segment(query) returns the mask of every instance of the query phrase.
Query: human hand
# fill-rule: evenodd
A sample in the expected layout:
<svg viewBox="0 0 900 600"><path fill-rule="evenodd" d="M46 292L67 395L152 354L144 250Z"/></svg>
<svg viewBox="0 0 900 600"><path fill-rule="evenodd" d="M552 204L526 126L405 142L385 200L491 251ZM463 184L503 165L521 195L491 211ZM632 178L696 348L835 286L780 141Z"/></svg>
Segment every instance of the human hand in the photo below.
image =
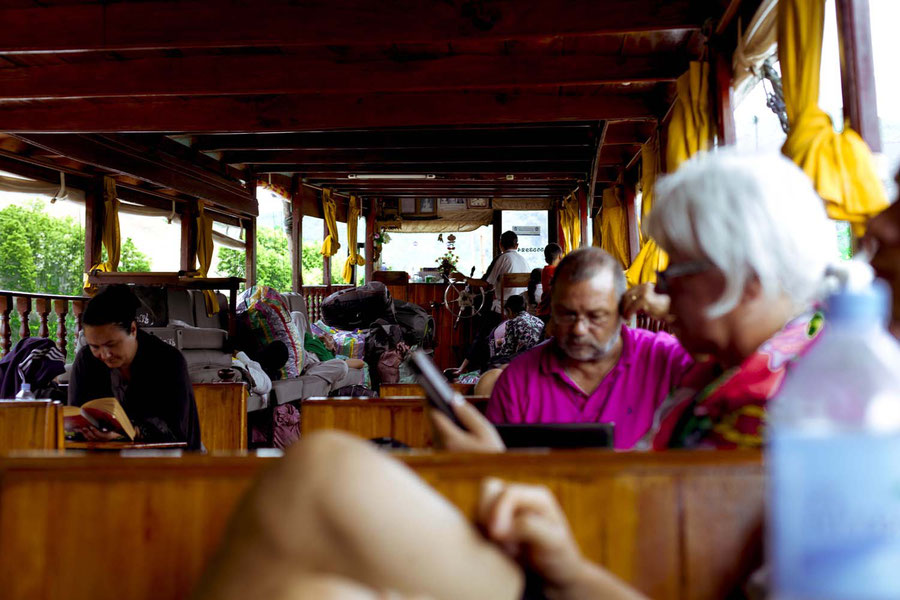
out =
<svg viewBox="0 0 900 600"><path fill-rule="evenodd" d="M669 296L655 292L655 285L651 283L644 283L626 291L622 299L621 313L624 318L629 319L639 313L645 314L655 319L668 320L671 300Z"/></svg>
<svg viewBox="0 0 900 600"><path fill-rule="evenodd" d="M91 426L87 426L76 430L88 441L116 441L125 439L125 437L119 433L98 428Z"/></svg>
<svg viewBox="0 0 900 600"><path fill-rule="evenodd" d="M602 568L584 558L573 535L566 516L550 490L543 486L507 483L495 478L483 480L478 509L478 520L486 535L500 546L512 557L543 578L546 597L563 600L590 598L606 598L610 600L637 600L645 597Z"/></svg>
<svg viewBox="0 0 900 600"><path fill-rule="evenodd" d="M478 512L478 521L489 538L500 546L511 556L543 577L549 587L558 590L565 590L577 581L586 561L583 557L571 531L566 517L551 491L543 486L508 483L495 478L487 478L482 483Z"/></svg>
<svg viewBox="0 0 900 600"><path fill-rule="evenodd" d="M496 429L473 405L468 402L459 394L455 394L451 406L459 420L466 429L462 429L453 423L447 416L432 408L427 409L428 415L432 424L435 446L454 452L470 452L493 453L504 452L506 448Z"/></svg>

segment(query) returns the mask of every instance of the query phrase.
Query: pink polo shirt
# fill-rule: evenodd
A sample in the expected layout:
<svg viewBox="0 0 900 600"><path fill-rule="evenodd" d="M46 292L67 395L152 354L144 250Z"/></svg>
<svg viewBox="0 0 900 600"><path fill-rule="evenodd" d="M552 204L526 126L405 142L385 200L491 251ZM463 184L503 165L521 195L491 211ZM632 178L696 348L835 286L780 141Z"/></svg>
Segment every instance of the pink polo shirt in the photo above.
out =
<svg viewBox="0 0 900 600"><path fill-rule="evenodd" d="M552 341L546 342L515 358L509 365L498 380L487 407L487 416L493 423L567 423L608 422L615 423L615 448L628 450L650 429L655 411L694 361L672 335L622 326L623 349L619 361L590 395L583 393L565 371Z"/></svg>

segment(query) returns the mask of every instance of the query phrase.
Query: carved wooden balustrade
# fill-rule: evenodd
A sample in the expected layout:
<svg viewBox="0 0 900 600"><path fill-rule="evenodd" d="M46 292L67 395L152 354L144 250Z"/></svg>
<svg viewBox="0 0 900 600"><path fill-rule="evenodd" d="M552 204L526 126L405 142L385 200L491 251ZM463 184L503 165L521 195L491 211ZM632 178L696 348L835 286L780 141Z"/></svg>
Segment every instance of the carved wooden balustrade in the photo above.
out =
<svg viewBox="0 0 900 600"><path fill-rule="evenodd" d="M672 330L671 325L665 321L653 318L647 315L639 314L636 318L636 327L645 329L656 332L663 331L671 334Z"/></svg>
<svg viewBox="0 0 900 600"><path fill-rule="evenodd" d="M76 339L82 328L82 316L88 297L32 293L0 290L0 356L6 355L11 349L15 342L32 336L30 317L33 311L38 317L38 337L55 339L57 347L66 355L68 341ZM11 314L19 315L19 327L17 333L12 331ZM70 333L67 319L70 315L73 319L74 331ZM54 315L56 323L54 335L51 336L51 322Z"/></svg>

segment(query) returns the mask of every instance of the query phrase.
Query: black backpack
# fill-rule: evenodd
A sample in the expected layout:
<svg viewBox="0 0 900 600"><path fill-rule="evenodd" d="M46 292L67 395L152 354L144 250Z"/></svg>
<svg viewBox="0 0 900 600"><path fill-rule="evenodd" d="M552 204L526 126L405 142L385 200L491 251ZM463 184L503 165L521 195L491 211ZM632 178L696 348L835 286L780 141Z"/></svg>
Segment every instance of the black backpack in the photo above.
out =
<svg viewBox="0 0 900 600"><path fill-rule="evenodd" d="M323 321L328 325L335 328L349 331L367 328L378 319L392 317L393 307L391 296L386 286L380 282L370 282L363 286L341 290L330 295L322 302L321 311Z"/></svg>
<svg viewBox="0 0 900 600"><path fill-rule="evenodd" d="M405 342L410 346L417 345L421 347L433 347L435 323L431 315L422 307L412 303L399 300L393 300L393 322L397 324L402 328Z"/></svg>

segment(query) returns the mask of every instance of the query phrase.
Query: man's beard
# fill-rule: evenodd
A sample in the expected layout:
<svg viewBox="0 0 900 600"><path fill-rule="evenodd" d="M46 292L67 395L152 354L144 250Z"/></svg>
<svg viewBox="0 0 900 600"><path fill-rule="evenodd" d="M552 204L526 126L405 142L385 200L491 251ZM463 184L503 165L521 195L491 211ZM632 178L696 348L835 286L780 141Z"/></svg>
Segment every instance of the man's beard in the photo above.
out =
<svg viewBox="0 0 900 600"><path fill-rule="evenodd" d="M619 339L621 327L617 325L612 334L605 342L600 342L589 336L575 336L571 335L556 337L556 342L561 351L568 357L573 360L583 362L587 362L599 360L609 353L615 346Z"/></svg>

